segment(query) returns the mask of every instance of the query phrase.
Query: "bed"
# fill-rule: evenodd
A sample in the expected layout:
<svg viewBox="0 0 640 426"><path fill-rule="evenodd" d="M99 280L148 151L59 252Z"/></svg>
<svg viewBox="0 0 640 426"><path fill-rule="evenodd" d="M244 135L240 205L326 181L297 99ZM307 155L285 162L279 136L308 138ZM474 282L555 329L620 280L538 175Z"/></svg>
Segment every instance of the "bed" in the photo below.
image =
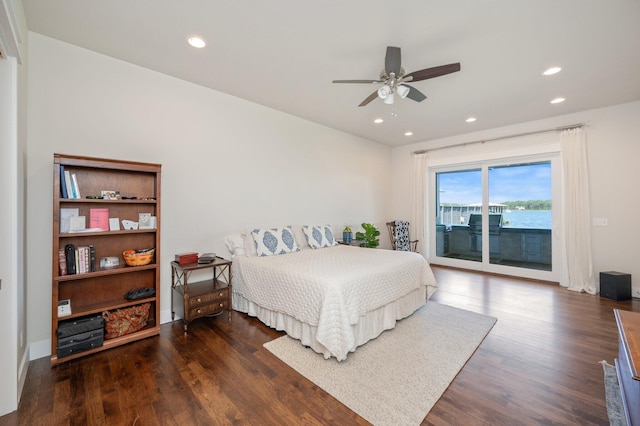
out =
<svg viewBox="0 0 640 426"><path fill-rule="evenodd" d="M359 346L376 337L385 330L394 328L397 321L410 315L427 301L436 288L435 279L425 259L417 253L365 248L337 244L325 227L325 243L313 248L297 233L291 251L274 255L251 255L251 239L245 234L245 251L234 250L232 269L233 281L232 308L257 318L268 326L284 332L327 358L334 357L340 362Z"/></svg>

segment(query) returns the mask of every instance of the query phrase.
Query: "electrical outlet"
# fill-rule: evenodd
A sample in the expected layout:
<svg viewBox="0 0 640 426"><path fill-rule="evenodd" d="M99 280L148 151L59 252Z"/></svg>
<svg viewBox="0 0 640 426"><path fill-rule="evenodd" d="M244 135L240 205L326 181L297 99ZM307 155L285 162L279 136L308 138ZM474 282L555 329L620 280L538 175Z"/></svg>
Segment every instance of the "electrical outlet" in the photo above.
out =
<svg viewBox="0 0 640 426"><path fill-rule="evenodd" d="M636 289L634 293L634 297L636 298L640 298L640 289Z"/></svg>
<svg viewBox="0 0 640 426"><path fill-rule="evenodd" d="M608 219L606 218L593 218L592 221L593 226L608 226Z"/></svg>

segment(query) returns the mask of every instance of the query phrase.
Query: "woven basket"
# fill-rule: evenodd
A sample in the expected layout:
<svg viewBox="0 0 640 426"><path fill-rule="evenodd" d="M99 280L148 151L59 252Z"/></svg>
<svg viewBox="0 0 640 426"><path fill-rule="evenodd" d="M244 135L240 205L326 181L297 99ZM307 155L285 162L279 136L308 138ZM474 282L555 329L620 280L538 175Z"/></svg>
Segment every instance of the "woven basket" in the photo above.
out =
<svg viewBox="0 0 640 426"><path fill-rule="evenodd" d="M155 248L150 249L134 253L128 253L127 251L123 252L123 256L125 263L129 266L141 266L146 265L151 263L153 259L155 251Z"/></svg>

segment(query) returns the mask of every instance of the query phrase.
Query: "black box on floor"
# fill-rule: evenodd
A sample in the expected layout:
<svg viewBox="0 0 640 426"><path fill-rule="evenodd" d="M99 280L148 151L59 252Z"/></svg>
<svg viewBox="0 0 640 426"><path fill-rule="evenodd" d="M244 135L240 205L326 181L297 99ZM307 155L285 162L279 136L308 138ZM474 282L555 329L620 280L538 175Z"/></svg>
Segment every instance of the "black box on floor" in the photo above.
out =
<svg viewBox="0 0 640 426"><path fill-rule="evenodd" d="M630 274L613 271L600 272L600 295L602 297L618 301L631 299L631 276Z"/></svg>

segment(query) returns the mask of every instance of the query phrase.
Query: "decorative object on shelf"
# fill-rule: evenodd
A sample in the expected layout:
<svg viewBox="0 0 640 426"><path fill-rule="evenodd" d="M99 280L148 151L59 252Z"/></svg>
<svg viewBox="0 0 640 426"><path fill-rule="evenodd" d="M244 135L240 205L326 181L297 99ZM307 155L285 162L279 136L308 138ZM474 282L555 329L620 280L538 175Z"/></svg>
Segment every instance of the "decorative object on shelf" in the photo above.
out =
<svg viewBox="0 0 640 426"><path fill-rule="evenodd" d="M380 232L373 224L367 223L362 223L361 226L365 232L356 232L356 239L360 240L364 240L363 247L371 248L375 248L379 246L379 240Z"/></svg>
<svg viewBox="0 0 640 426"><path fill-rule="evenodd" d="M108 190L101 190L101 195L103 199L112 200L117 200L120 198L120 194L118 191Z"/></svg>
<svg viewBox="0 0 640 426"><path fill-rule="evenodd" d="M155 251L155 247L150 249L138 250L127 250L123 252L123 256L125 263L129 266L142 266L150 264L152 262Z"/></svg>
<svg viewBox="0 0 640 426"><path fill-rule="evenodd" d="M119 266L119 258L115 256L110 256L108 257L104 257L100 259L100 269L110 269L115 268Z"/></svg>
<svg viewBox="0 0 640 426"><path fill-rule="evenodd" d="M148 320L150 308L150 302L125 308L102 312L102 316L106 322L105 327L106 332L105 339L110 339L132 333L140 330L146 326Z"/></svg>
<svg viewBox="0 0 640 426"><path fill-rule="evenodd" d="M120 223L119 218L109 218L109 230L112 231L119 231L120 229Z"/></svg>
<svg viewBox="0 0 640 426"><path fill-rule="evenodd" d="M138 223L130 220L122 220L122 224L125 230L137 230L138 228Z"/></svg>
<svg viewBox="0 0 640 426"><path fill-rule="evenodd" d="M151 213L139 213L138 229L152 229L155 227L153 226L151 218L152 218Z"/></svg>
<svg viewBox="0 0 640 426"><path fill-rule="evenodd" d="M131 290L124 295L125 299L130 300L136 300L155 296L156 293L154 287L149 287L133 290Z"/></svg>
<svg viewBox="0 0 640 426"><path fill-rule="evenodd" d="M343 242L348 244L352 242L353 238L353 235L351 227L347 225L343 230Z"/></svg>
<svg viewBox="0 0 640 426"><path fill-rule="evenodd" d="M91 208L90 211L89 220L90 228L97 228L105 231L109 230L109 208Z"/></svg>

